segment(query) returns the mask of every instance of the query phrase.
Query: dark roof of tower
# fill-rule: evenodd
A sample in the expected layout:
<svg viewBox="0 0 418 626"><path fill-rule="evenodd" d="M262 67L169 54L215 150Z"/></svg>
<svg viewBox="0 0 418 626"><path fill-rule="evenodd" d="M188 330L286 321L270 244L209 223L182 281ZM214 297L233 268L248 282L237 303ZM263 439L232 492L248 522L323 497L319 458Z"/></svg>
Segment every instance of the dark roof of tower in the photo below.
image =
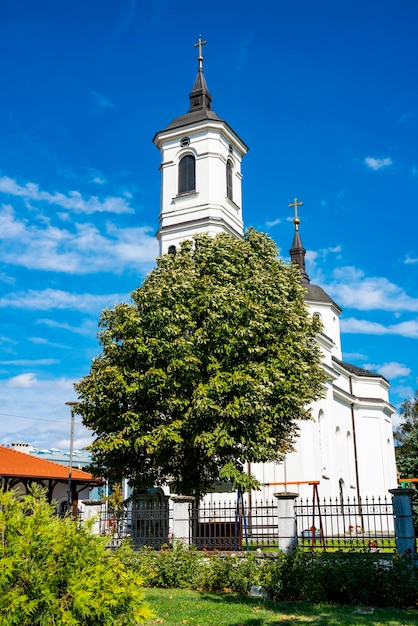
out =
<svg viewBox="0 0 418 626"><path fill-rule="evenodd" d="M301 282L304 284L309 284L310 282L309 277L306 272L305 263L305 257L306 251L302 244L300 236L298 227L299 221L295 218L294 222L295 224L295 231L291 249L290 248L291 261L296 264L299 268L301 275Z"/></svg>
<svg viewBox="0 0 418 626"><path fill-rule="evenodd" d="M364 377L371 377L384 379L387 383L388 382L386 378L380 374L373 372L338 359L333 355L332 360L338 364L350 373L354 374L355 376Z"/></svg>
<svg viewBox="0 0 418 626"><path fill-rule="evenodd" d="M197 109L199 110L190 111L183 115L177 117L173 120L163 129L164 131L171 130L185 126L187 126L198 122L210 120L224 122L216 113L216 112L210 109Z"/></svg>
<svg viewBox="0 0 418 626"><path fill-rule="evenodd" d="M302 285L306 288L307 292L305 299L308 301L313 301L334 303L335 304L333 300L320 286L314 285L309 282L305 283L302 279Z"/></svg>
<svg viewBox="0 0 418 626"><path fill-rule="evenodd" d="M203 68L203 60L200 47L198 71L193 86L192 90L189 95L190 103L190 107L187 113L175 118L165 127L154 136L154 141L159 133L180 128L189 126L199 122L212 121L223 123L238 139L245 147L248 152L248 147L227 122L219 117L211 107L212 98L209 91L204 75Z"/></svg>
<svg viewBox="0 0 418 626"><path fill-rule="evenodd" d="M211 109L211 104L212 98L209 92L203 71L203 67L199 67L192 90L189 96L190 100L190 107L189 111L193 111L199 109Z"/></svg>
<svg viewBox="0 0 418 626"><path fill-rule="evenodd" d="M297 207L303 204L302 201L298 203L296 197L294 203L288 206L295 206L295 217L293 221L295 226L295 231L291 249L289 250L291 258L291 262L298 266L301 276L301 283L306 288L307 292L305 296L306 301L326 302L331 303L338 307L330 296L319 286L311 284L309 277L306 271L305 262L306 249L303 246L299 231L299 225L300 221L297 215Z"/></svg>

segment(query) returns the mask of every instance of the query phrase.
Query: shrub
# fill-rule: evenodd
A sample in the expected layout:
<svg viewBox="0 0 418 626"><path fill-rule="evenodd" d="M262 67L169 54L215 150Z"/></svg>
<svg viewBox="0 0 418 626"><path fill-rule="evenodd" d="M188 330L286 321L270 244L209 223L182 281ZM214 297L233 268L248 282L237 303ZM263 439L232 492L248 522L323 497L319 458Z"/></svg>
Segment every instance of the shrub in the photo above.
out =
<svg viewBox="0 0 418 626"><path fill-rule="evenodd" d="M256 558L254 555L238 556L231 555L225 556L216 553L213 555L207 556L201 569L199 575L198 588L207 591L218 591L227 589L242 594L247 594L251 586L259 583L262 564L262 560Z"/></svg>
<svg viewBox="0 0 418 626"><path fill-rule="evenodd" d="M187 547L180 541L174 541L172 545L164 545L159 552L149 547L142 548L137 552L130 551L122 556L124 563L140 575L143 581L145 586L168 588L185 588L196 589L196 580L200 564L201 557L197 551L193 546Z"/></svg>
<svg viewBox="0 0 418 626"><path fill-rule="evenodd" d="M70 518L59 519L55 515L55 508L47 503L44 491L35 485L23 499L21 492L0 491L0 623L5 626L47 626L51 625L88 626L104 626L136 624L150 617L152 613L142 600L141 581L139 576L125 567L119 554L107 551L103 539L89 533L89 528L80 527Z"/></svg>
<svg viewBox="0 0 418 626"><path fill-rule="evenodd" d="M262 565L262 559L257 559L252 555L239 556L231 555L225 555L215 552L211 553L199 552L192 546L187 546L179 541L174 541L171 546L165 546L158 552L146 547L135 553L129 553L123 556L124 563L141 576L146 586L170 588L168 587L187 588L196 590L217 591L227 589L243 594L247 593L253 584L258 584L259 575Z"/></svg>
<svg viewBox="0 0 418 626"><path fill-rule="evenodd" d="M217 553L199 553L196 549L185 546L177 541L172 547L167 547L158 553L147 548L130 555L127 564L143 576L146 585L164 587L186 587L191 589L209 591L221 591L226 589L247 595L252 585L261 585L271 597L281 600L302 600L313 602L357 603L376 606L415 606L417 601L417 571L412 558L397 556L383 558L377 554L336 552L332 553L295 551L287 555L280 553L272 558L253 554L227 555Z"/></svg>
<svg viewBox="0 0 418 626"><path fill-rule="evenodd" d="M283 600L295 599L316 602L357 603L376 606L415 606L417 601L417 570L412 558L397 556L383 558L378 555L359 553L306 553L296 550L293 554L284 556L273 562L267 570L261 583L267 590L271 596Z"/></svg>

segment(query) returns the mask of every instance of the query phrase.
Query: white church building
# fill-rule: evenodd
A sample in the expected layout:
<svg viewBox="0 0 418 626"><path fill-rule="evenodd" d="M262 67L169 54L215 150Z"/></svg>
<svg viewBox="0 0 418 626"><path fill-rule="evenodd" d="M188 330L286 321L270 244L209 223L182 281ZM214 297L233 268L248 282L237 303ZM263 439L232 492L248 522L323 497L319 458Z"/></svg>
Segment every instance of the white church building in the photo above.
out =
<svg viewBox="0 0 418 626"><path fill-rule="evenodd" d="M320 316L324 329L318 338L323 354L323 366L327 376L326 396L312 406L312 421L302 422L295 450L281 463L256 464L251 466L251 472L265 485L261 493L255 493L254 498L269 497L279 491L290 491L312 498L313 484L317 485L319 497L365 498L388 496L388 490L397 486L397 480L391 417L395 410L389 400L389 383L384 377L345 362L342 357L339 318L342 310L321 287L311 284L305 266L305 251L300 237L297 210L301 204L295 199L292 205L295 210L295 232L290 252L291 260L299 266L302 282L306 289L306 303L311 314ZM193 234L206 232L213 236L223 231L241 239L243 234L241 162L249 148L225 120L220 119L211 107L211 97L203 73L202 41L199 37L198 71L190 96L190 107L187 113L178 117L155 135L154 142L161 155L161 203L157 236L161 254L174 253L181 240L190 239Z"/></svg>

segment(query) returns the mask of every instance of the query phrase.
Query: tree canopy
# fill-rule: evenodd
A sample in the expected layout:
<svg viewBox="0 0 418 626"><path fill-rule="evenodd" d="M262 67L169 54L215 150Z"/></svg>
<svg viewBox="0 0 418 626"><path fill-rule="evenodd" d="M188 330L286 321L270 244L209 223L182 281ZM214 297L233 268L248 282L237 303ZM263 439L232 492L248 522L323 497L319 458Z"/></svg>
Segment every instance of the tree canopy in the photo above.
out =
<svg viewBox="0 0 418 626"><path fill-rule="evenodd" d="M400 444L397 448L397 467L401 478L418 478L418 389L413 398L404 401L401 406L399 412L402 418L401 423L395 431L395 438Z"/></svg>
<svg viewBox="0 0 418 626"><path fill-rule="evenodd" d="M408 399L403 402L399 410L402 420L395 432L395 439L401 444L396 447L397 470L400 478L418 478L418 390L416 390L413 398ZM413 495L413 503L415 527L418 529L418 494L416 484L412 483L415 492Z"/></svg>
<svg viewBox="0 0 418 626"><path fill-rule="evenodd" d="M104 311L99 323L102 352L92 361L90 373L76 385L80 403L76 408L86 426L94 431L96 438L91 446L96 470L114 481L124 476L139 490L169 482L173 492L201 497L219 479L230 480L245 490L256 482L247 476L246 463L278 461L291 449L298 432L297 421L310 418L309 404L321 396L324 382L320 350L316 339L321 323L307 312L298 268L279 261L277 247L269 237L250 229L241 241L223 233L214 238L203 234L183 243L175 255L163 255L142 285L132 293L132 304L123 303Z"/></svg>

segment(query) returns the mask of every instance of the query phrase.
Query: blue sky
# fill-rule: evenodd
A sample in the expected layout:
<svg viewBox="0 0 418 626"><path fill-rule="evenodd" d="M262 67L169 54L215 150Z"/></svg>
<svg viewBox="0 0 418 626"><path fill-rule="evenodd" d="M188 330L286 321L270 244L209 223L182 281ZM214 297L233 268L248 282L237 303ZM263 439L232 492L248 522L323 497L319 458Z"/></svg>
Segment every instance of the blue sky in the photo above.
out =
<svg viewBox="0 0 418 626"><path fill-rule="evenodd" d="M300 212L302 241L307 250L307 270L312 282L321 285L343 309L341 320L344 359L379 372L391 380L391 401L396 407L418 387L418 88L416 78L418 51L418 6L415 0L360 0L342 1L281 0L201 3L163 0L74 0L70 2L16 0L3 4L0 27L0 444L24 440L39 448L68 448L71 415L65 402L76 399L72 384L88 372L92 357L99 352L96 336L100 310L126 299L155 263L159 204L159 153L151 141L155 133L188 109L188 98L197 70L195 43L200 33L208 43L204 48L204 68L215 111L232 126L251 149L243 162L243 207L245 224L270 233L287 260L294 230L288 205L296 196L305 203ZM91 436L76 422L75 447L86 445Z"/></svg>

